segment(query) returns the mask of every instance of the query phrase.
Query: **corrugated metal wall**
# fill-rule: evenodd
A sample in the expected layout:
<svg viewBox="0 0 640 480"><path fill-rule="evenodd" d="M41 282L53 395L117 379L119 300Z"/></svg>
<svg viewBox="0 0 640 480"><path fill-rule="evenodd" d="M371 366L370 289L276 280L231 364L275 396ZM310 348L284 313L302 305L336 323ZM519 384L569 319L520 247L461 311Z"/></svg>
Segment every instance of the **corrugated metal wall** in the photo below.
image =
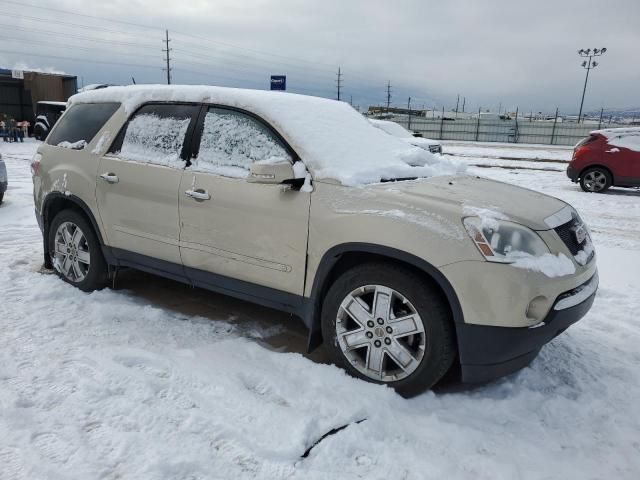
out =
<svg viewBox="0 0 640 480"><path fill-rule="evenodd" d="M32 124L34 123L36 103L40 101L65 101L77 91L77 77L31 72L24 72L24 80L14 79L10 77L10 71L3 70L0 74L0 116L5 115L20 120L29 120Z"/></svg>
<svg viewBox="0 0 640 480"><path fill-rule="evenodd" d="M574 145L582 139L588 136L590 132L599 128L611 128L629 125L610 124L606 122L591 124L566 123L550 121L531 121L527 119L509 120L483 119L468 119L446 120L439 118L432 119L423 117L411 119L410 130L421 133L424 137L439 140L449 140L493 142L543 144L554 145ZM409 123L407 116L397 116L390 119L407 128Z"/></svg>

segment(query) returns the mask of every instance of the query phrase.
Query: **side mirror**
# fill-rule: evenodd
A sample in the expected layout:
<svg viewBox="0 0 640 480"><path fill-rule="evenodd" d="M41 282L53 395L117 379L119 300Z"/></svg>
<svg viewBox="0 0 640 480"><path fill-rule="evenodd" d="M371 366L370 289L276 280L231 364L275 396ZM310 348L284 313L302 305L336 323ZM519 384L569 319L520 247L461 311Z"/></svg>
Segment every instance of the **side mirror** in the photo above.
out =
<svg viewBox="0 0 640 480"><path fill-rule="evenodd" d="M259 163L252 163L247 181L251 183L274 184L280 184L290 182L295 179L295 176L292 165L286 161L271 164Z"/></svg>

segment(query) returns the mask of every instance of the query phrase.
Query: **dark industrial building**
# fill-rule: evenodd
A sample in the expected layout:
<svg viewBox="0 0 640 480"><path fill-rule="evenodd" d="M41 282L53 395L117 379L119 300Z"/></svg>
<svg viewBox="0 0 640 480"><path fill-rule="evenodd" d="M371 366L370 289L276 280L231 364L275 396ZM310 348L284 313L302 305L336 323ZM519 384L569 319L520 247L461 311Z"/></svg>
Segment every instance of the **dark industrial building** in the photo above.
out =
<svg viewBox="0 0 640 480"><path fill-rule="evenodd" d="M77 77L68 75L25 71L14 71L0 68L0 118L5 116L19 121L28 120L33 128L35 121L37 101L65 101L77 92Z"/></svg>

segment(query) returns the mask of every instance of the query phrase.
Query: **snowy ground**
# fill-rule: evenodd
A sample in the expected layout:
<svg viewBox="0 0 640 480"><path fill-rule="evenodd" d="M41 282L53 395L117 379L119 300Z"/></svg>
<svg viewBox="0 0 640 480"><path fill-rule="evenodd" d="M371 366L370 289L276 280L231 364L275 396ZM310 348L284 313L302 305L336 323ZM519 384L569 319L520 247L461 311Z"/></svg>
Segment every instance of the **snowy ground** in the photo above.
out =
<svg viewBox="0 0 640 480"><path fill-rule="evenodd" d="M125 275L118 289L85 294L51 276L38 273L41 263L41 237L33 215L29 161L37 144L0 144L11 182L0 215L0 479L171 479L230 478L515 479L640 479L640 192L616 189L605 195L584 194L560 172L522 169L517 166L547 167L550 163L533 161L541 148L521 148L517 156L508 147L467 145L456 159L472 164L494 165L498 157L524 157L527 161L511 160L510 168L470 167L471 172L539 190L572 202L590 225L598 251L601 287L593 309L583 320L547 346L529 368L502 380L470 390L452 386L405 401L388 389L349 378L341 370L298 354L304 333L285 315L142 274ZM304 459L301 455L329 430L348 424L347 428L322 440Z"/></svg>

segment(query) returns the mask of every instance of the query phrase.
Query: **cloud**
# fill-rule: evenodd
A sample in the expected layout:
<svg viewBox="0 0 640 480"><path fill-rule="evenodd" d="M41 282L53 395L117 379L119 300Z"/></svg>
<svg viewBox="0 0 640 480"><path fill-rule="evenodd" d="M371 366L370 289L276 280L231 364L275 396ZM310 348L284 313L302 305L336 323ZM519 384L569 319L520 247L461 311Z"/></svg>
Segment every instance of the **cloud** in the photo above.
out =
<svg viewBox="0 0 640 480"><path fill-rule="evenodd" d="M267 89L269 74L287 74L290 89L330 97L335 95L335 72L340 64L344 83L343 97L365 106L386 101L386 81L391 81L394 104L403 105L411 95L415 104L453 108L458 92L467 99L467 109L504 107L525 110L552 110L577 111L585 75L576 52L580 48L607 46L608 51L591 75L585 104L587 108L639 106L640 65L635 61L640 7L638 0L621 0L607 4L593 0L578 0L522 2L502 0L473 1L373 0L302 2L295 0L232 0L178 2L165 0L118 0L95 2L87 9L87 2L76 0L41 1L42 7L70 11L155 27L150 29L30 8L20 9L16 18L23 30L1 46L0 50L19 50L22 40L44 40L47 35L28 30L36 29L62 32L49 37L49 48L23 45L33 53L128 64L120 66L0 53L10 60L51 64L84 78L85 83L129 83L132 76L140 82L163 82L161 40L165 27L170 31L175 82L210 83ZM86 41L91 35L116 42L146 46L117 45ZM22 19L20 15L48 17L49 25ZM132 34L125 35L60 23L68 22ZM56 41L83 48L55 48Z"/></svg>

